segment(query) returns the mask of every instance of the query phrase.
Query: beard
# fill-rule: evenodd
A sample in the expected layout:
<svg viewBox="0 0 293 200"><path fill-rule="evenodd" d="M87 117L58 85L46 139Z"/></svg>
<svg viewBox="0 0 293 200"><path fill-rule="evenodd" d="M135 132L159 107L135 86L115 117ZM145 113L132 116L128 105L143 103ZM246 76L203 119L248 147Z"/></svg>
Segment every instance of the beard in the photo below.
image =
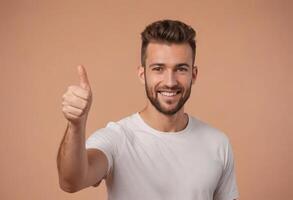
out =
<svg viewBox="0 0 293 200"><path fill-rule="evenodd" d="M189 98L191 93L192 84L192 80L190 83L189 87L188 87L185 92L184 88L178 85L171 87L171 88L166 86L161 88L160 89L160 90L177 91L179 90L181 95L181 96L177 103L175 107L170 109L166 108L164 108L158 98L158 89L157 91L154 87L154 92L148 85L146 77L145 79L145 86L146 94L148 98L151 103L156 109L158 111L163 114L171 116L172 115L176 114L184 105Z"/></svg>

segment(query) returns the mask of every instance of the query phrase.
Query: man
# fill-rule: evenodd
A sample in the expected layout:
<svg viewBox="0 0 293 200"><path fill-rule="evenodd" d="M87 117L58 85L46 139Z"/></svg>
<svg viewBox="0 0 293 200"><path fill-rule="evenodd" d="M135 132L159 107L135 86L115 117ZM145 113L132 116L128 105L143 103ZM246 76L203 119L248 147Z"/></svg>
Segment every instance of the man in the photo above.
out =
<svg viewBox="0 0 293 200"><path fill-rule="evenodd" d="M92 101L91 88L84 67L79 65L80 86L70 86L63 96L63 112L68 121L67 129L59 149L57 160L60 186L64 191L75 192L90 186L97 186L105 178L109 200L171 200L175 199L192 200L232 200L239 197L234 169L234 162L232 150L228 137L223 133L194 117L184 112L184 105L189 97L198 72L195 62L196 45L195 40L195 31L189 26L180 21L168 20L162 20L151 24L142 32L141 65L138 69L138 77L145 86L148 103L142 110L122 119L117 122L109 122L106 127L98 130L85 141L85 130L87 117Z"/></svg>

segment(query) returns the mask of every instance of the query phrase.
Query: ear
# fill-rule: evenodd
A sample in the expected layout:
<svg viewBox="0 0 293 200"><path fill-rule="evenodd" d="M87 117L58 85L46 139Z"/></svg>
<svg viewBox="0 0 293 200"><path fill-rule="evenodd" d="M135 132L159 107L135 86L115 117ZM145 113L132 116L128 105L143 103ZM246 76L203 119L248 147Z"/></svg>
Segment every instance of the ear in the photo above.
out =
<svg viewBox="0 0 293 200"><path fill-rule="evenodd" d="M195 65L194 64L192 71L192 84L194 84L196 80L198 72L198 67Z"/></svg>
<svg viewBox="0 0 293 200"><path fill-rule="evenodd" d="M144 76L145 70L143 66L138 66L137 69L138 77L140 81L144 86L145 83L145 74Z"/></svg>

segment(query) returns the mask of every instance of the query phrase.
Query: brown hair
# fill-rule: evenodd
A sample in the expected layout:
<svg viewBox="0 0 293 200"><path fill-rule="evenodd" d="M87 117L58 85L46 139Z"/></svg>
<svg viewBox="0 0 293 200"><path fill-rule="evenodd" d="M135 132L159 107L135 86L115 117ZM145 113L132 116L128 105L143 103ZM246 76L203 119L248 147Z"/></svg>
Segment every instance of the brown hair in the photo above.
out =
<svg viewBox="0 0 293 200"><path fill-rule="evenodd" d="M191 46L193 54L193 63L194 65L196 50L196 44L195 39L196 33L194 29L190 26L180 21L176 20L171 20L165 19L167 20L161 20L154 22L147 26L143 32L141 34L142 43L141 50L141 62L142 66L145 66L146 55L146 51L147 47L150 42L154 42L175 43L179 44L183 43L187 43Z"/></svg>

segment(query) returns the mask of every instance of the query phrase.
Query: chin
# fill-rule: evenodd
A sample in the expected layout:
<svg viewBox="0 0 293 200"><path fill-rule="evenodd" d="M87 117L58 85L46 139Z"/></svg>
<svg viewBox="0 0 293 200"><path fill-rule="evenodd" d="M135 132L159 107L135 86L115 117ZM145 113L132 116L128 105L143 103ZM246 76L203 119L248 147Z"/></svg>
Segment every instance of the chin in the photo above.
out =
<svg viewBox="0 0 293 200"><path fill-rule="evenodd" d="M161 113L165 114L166 115L170 115L168 116L173 115L179 112L180 111L180 107L179 110L177 107L171 108L168 109L164 108L161 107L159 110L157 107L157 110Z"/></svg>

